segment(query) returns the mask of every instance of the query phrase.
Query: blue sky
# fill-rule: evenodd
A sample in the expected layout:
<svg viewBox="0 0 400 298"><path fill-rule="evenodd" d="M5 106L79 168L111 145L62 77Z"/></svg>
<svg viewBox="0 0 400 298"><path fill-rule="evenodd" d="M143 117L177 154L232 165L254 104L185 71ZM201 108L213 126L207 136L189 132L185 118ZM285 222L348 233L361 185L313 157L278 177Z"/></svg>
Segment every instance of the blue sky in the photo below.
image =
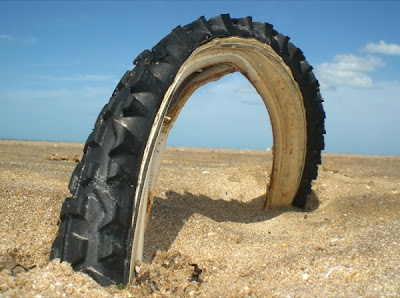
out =
<svg viewBox="0 0 400 298"><path fill-rule="evenodd" d="M144 50L152 47L178 25L185 25L203 15L208 18L224 13L230 13L232 17L253 16L253 21L270 22L280 33L290 36L293 43L302 49L320 81L322 94L325 100L326 120L326 152L370 154L400 155L400 34L400 2L325 1L315 2L224 1L104 2L33 2L8 2L0 1L0 139L22 139L85 142L101 109L107 102L117 83L127 69L132 69L134 58ZM248 149L263 149L271 147L272 139L267 112L258 95L240 74L232 74L202 87L191 97L174 126L167 144L177 146L218 147Z"/></svg>

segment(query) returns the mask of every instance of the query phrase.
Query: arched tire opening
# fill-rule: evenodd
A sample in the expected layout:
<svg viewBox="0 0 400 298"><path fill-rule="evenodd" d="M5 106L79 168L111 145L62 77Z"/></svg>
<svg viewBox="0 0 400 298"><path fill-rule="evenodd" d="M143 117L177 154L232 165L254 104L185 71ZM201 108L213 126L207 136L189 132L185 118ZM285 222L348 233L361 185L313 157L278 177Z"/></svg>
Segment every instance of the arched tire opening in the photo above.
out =
<svg viewBox="0 0 400 298"><path fill-rule="evenodd" d="M51 250L51 259L59 258L70 263L75 270L86 272L102 285L117 283L126 284L134 277L135 262L142 259L144 231L151 205L159 167L169 131L186 101L197 88L232 72L239 71L248 79L260 95L268 109L273 133L273 164L264 207L295 205L302 208L311 189L311 181L316 179L324 143L324 112L318 83L302 52L291 43L288 38L274 30L270 24L254 22L250 17L235 19L227 15L221 15L207 20L203 17L183 27L177 27L150 51L146 50L134 60L135 68L125 74L117 86L108 104L103 108L85 145L82 159L72 174L69 186L72 196L66 199L61 208L59 231Z"/></svg>

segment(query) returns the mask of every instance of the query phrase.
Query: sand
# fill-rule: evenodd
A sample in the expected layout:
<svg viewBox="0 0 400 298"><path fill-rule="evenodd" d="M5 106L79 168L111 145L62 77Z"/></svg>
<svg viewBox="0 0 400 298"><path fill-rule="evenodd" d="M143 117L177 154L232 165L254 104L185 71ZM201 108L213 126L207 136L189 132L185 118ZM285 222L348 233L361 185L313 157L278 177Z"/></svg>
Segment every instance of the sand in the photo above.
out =
<svg viewBox="0 0 400 298"><path fill-rule="evenodd" d="M160 173L155 203L151 212L145 243L145 261L138 270L138 277L125 287L116 286L102 287L85 274L73 271L69 265L56 260L49 262L50 247L57 232L57 222L62 202L69 194L67 187L70 176L82 151L83 144L39 142L0 141L0 296L70 296L74 297L191 296L215 297L260 296L400 296L400 157L388 157L324 154L318 180L313 183L314 191L305 210L290 207L268 211L261 211L272 153L261 151L167 148Z"/></svg>

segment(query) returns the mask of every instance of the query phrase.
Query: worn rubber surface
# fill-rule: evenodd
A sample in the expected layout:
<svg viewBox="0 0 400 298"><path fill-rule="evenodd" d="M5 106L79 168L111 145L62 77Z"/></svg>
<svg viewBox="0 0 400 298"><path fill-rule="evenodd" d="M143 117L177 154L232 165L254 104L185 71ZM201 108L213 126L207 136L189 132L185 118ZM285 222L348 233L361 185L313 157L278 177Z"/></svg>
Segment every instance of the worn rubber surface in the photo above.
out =
<svg viewBox="0 0 400 298"><path fill-rule="evenodd" d="M236 36L255 39L271 46L289 67L303 95L307 124L307 145L305 165L299 189L292 204L299 207L305 206L307 196L311 190L311 181L317 177L318 166L321 162L321 151L324 147L324 111L318 83L302 52L291 43L288 38L274 30L270 24L253 22L251 17L235 19L227 15L221 15L207 20L203 17L183 27L177 27L151 50L146 50L134 60L135 68L131 71L127 71L117 86L108 104L103 108L85 145L82 160L73 172L69 186L72 197L65 200L61 209L59 230L51 250L51 259L59 258L70 263L75 270L86 272L102 285L117 283L126 284L129 280L130 255L135 227L131 227L132 217L136 212L133 202L137 185L140 167L153 123L164 95L174 79L180 67L195 49L213 39Z"/></svg>

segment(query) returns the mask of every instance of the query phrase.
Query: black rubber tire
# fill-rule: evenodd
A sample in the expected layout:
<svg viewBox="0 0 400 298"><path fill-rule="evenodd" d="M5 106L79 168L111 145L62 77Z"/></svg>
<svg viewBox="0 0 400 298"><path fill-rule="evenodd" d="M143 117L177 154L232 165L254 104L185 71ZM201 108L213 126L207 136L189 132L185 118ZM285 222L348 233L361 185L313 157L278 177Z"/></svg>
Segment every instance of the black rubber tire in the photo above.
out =
<svg viewBox="0 0 400 298"><path fill-rule="evenodd" d="M117 283L125 284L129 282L130 256L135 226L132 226L132 218L138 213L132 199L135 195L140 167L143 162L144 151L147 144L152 126L164 95L174 79L180 67L194 50L216 38L236 36L254 39L271 46L289 67L303 95L307 124L307 146L304 170L299 188L292 205L303 207L311 190L311 181L317 177L318 166L321 162L321 151L324 147L324 111L318 83L302 52L289 42L289 38L276 32L269 23L253 23L251 17L235 19L227 15L221 15L207 20L203 17L183 27L179 26L157 44L151 51L146 50L134 60L135 68L131 71L127 71L117 86L108 104L103 108L85 145L82 158L72 175L69 186L72 197L66 199L61 208L59 232L51 248L50 259L59 258L63 261L69 262L75 270L85 272L102 285Z"/></svg>

